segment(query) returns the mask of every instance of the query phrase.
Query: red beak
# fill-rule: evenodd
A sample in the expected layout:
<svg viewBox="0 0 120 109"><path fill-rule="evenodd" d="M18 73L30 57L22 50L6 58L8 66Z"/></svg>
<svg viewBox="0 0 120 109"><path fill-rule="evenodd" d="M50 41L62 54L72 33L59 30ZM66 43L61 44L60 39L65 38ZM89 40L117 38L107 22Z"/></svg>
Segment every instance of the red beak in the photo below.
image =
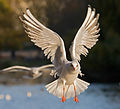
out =
<svg viewBox="0 0 120 109"><path fill-rule="evenodd" d="M73 65L73 69L75 70L76 69Z"/></svg>

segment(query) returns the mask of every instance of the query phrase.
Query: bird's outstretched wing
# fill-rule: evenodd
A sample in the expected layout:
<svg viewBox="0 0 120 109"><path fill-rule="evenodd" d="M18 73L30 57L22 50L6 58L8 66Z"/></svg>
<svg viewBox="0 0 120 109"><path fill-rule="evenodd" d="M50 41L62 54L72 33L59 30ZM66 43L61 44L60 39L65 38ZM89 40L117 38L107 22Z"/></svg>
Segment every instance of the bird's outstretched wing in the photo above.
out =
<svg viewBox="0 0 120 109"><path fill-rule="evenodd" d="M27 71L31 71L31 68L23 66L12 66L1 70L0 69L0 73L15 72L24 71L26 72Z"/></svg>
<svg viewBox="0 0 120 109"><path fill-rule="evenodd" d="M76 35L70 48L71 58L74 59L78 59L76 60L80 61L80 56L81 54L85 56L88 54L88 49L90 49L95 45L98 40L97 38L99 37L99 34L98 34L100 30L99 27L98 18L99 20L99 14L95 15L95 9L92 10L90 6L88 6L87 16L86 17L82 25L78 31Z"/></svg>
<svg viewBox="0 0 120 109"><path fill-rule="evenodd" d="M56 75L57 73L53 64L48 64L50 65L46 65L38 67L32 67L18 66L13 66L0 70L0 73L4 73L15 72L24 72L24 73L26 76L23 75L23 77L27 77L25 76L32 77L34 79L38 78L39 77L44 74L50 75L55 77L55 73Z"/></svg>
<svg viewBox="0 0 120 109"><path fill-rule="evenodd" d="M50 58L52 63L54 64L56 68L60 65L62 65L62 64L66 59L66 54L63 40L62 39L59 35L46 27L42 24L33 16L29 10L30 9L27 9L25 14L23 14L23 19L21 16L20 19L23 23L24 25L25 30L26 28L26 32L31 39L32 43L33 42L44 51L45 57L46 55L48 59Z"/></svg>
<svg viewBox="0 0 120 109"><path fill-rule="evenodd" d="M10 73L14 73L12 72L17 73L21 73L23 78L33 78L33 73L31 68L30 67L20 66L13 66L0 70L0 74L4 74L7 73L5 74Z"/></svg>

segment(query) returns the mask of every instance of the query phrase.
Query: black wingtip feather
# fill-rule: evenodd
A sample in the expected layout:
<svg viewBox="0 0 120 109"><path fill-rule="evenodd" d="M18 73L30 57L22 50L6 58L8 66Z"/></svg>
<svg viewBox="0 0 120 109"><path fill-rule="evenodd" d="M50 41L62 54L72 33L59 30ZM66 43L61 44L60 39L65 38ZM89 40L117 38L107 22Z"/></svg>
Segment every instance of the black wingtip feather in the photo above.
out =
<svg viewBox="0 0 120 109"><path fill-rule="evenodd" d="M26 11L30 9L28 8L26 8Z"/></svg>

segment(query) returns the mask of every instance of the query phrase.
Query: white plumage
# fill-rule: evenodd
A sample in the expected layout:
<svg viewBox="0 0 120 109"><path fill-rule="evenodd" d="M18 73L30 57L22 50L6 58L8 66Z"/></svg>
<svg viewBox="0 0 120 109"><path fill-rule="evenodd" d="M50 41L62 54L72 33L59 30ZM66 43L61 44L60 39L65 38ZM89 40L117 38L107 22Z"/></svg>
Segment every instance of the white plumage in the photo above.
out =
<svg viewBox="0 0 120 109"><path fill-rule="evenodd" d="M80 56L81 54L85 56L88 54L88 49L90 49L95 45L98 40L99 34L98 34L100 30L99 27L98 18L99 20L99 14L95 15L95 9L92 10L90 6L89 5L87 15L82 25L78 31L69 50L70 50L72 61L68 61L66 57L66 54L63 40L62 39L59 35L46 27L42 24L33 16L29 10L30 9L27 9L25 14L23 14L23 17L20 17L21 21L22 21L27 34L31 39L32 43L33 42L44 51L45 57L46 55L48 59L50 59L54 66L56 71L53 73L51 74L56 75L53 77L59 76L59 78L51 83L49 83L46 87L49 93L51 93L56 96L60 98L62 98L62 102L66 101L65 97L67 98L74 97L75 95L74 101L77 102L78 102L78 100L77 95L78 95L86 89L88 88L89 83L86 82L78 78L77 78L79 73L82 77L82 74L80 70L80 65L78 61L80 61Z"/></svg>
<svg viewBox="0 0 120 109"><path fill-rule="evenodd" d="M46 65L38 67L32 67L18 66L13 66L0 70L0 73L4 73L15 72L24 72L25 76L26 74L25 78L26 76L29 77L33 77L31 78L35 79L41 76L42 75L44 74L42 73L47 73L52 75L50 76L54 76L54 75L56 72L55 68L53 64L48 64L50 65ZM23 76L24 78L24 75Z"/></svg>

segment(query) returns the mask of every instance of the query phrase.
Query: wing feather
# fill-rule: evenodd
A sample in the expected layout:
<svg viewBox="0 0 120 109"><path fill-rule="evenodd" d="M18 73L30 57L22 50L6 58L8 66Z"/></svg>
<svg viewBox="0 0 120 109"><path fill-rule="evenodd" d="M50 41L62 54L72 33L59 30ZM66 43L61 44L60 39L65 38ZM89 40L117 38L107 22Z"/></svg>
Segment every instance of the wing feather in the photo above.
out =
<svg viewBox="0 0 120 109"><path fill-rule="evenodd" d="M30 37L32 42L43 50L44 50L45 57L46 55L48 59L51 59L52 63L56 66L54 67L59 67L56 65L62 65L62 64L66 59L66 54L63 40L61 38L58 34L49 29L42 24L33 16L29 10L28 8L26 11L27 12L23 14L23 17L20 17L20 19L23 23L23 25L25 29L25 31L28 35L28 37Z"/></svg>
<svg viewBox="0 0 120 109"><path fill-rule="evenodd" d="M87 56L88 52L88 49L90 49L95 45L98 40L97 38L101 35L99 34L98 34L100 30L98 21L99 17L99 15L98 13L95 17L95 9L92 10L90 6L88 8L87 15L82 25L78 31L69 50L70 50L71 56L71 57L73 60L76 59L79 61L80 61L80 56L81 54L85 56Z"/></svg>
<svg viewBox="0 0 120 109"><path fill-rule="evenodd" d="M0 74L1 73L5 74L3 73L9 73L10 71L10 73L14 72L19 73L20 72L24 72L23 78L24 77L28 76L29 77L33 77L33 79L35 79L39 77L40 77L40 76L45 74L46 75L47 74L55 77L57 74L57 72L53 64L49 64L47 65L46 65L38 67L32 67L18 66L13 66L0 70Z"/></svg>

